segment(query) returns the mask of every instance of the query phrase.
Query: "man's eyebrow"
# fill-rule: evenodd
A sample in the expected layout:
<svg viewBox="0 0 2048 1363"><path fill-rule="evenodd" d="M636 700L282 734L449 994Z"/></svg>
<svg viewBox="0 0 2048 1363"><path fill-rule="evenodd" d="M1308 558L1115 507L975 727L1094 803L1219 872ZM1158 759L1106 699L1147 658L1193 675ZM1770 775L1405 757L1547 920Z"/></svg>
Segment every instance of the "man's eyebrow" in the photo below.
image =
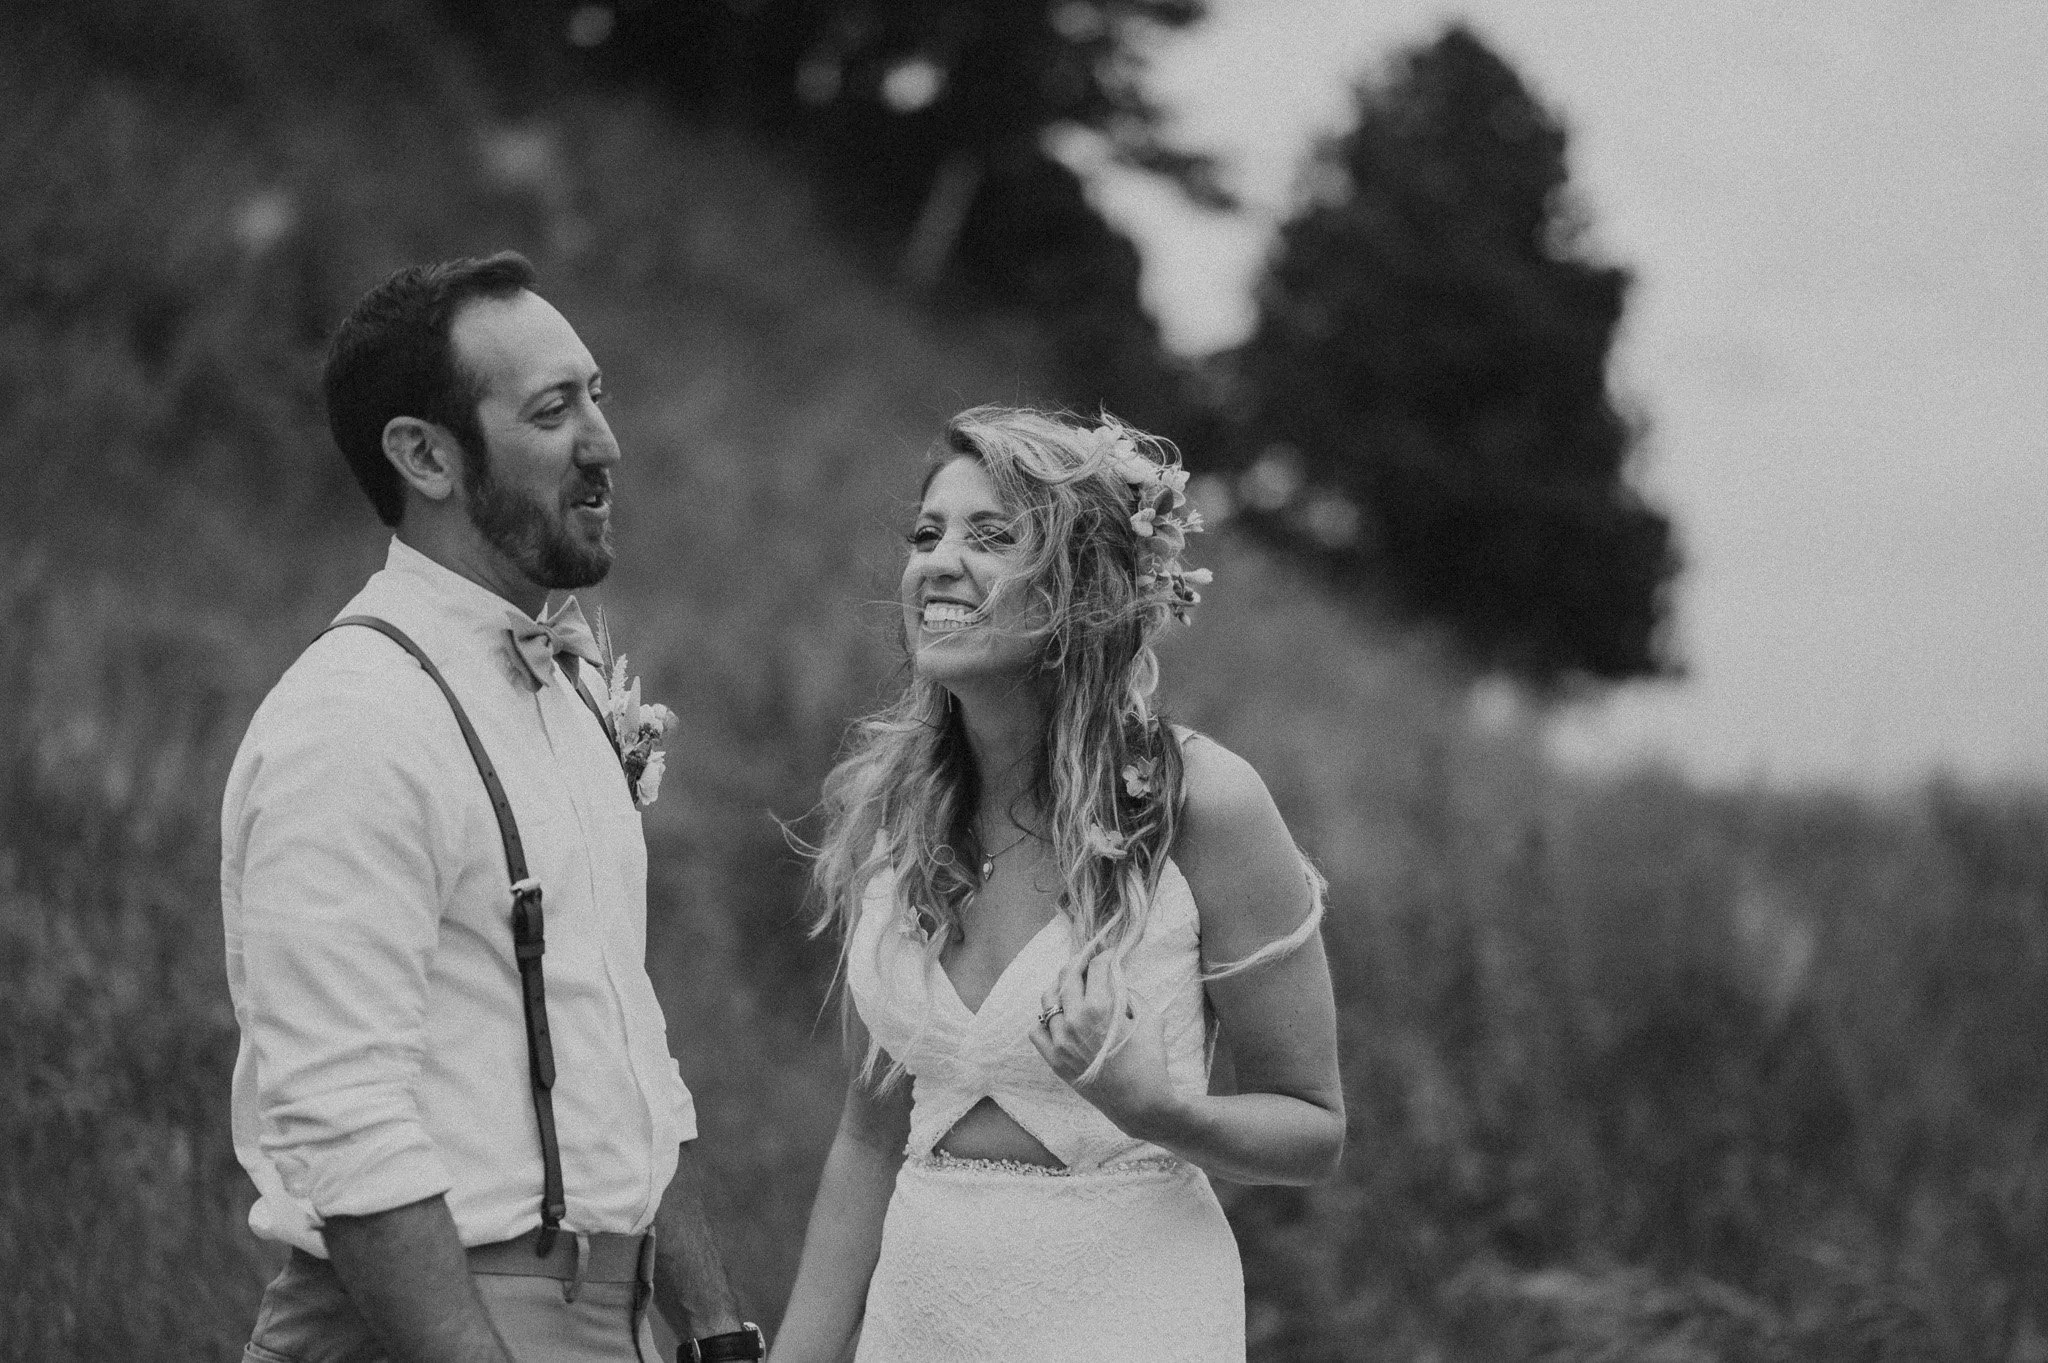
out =
<svg viewBox="0 0 2048 1363"><path fill-rule="evenodd" d="M524 406L529 406L553 394L561 392L581 392L588 385L601 385L603 380L602 371L594 371L587 380L574 377L566 377L535 390L526 400Z"/></svg>

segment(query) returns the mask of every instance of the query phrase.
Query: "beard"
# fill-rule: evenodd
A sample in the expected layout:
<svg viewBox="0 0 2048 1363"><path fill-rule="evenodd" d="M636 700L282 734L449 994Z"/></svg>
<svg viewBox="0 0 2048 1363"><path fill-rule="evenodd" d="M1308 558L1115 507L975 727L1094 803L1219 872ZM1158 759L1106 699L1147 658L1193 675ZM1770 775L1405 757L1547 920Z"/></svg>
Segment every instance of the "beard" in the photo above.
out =
<svg viewBox="0 0 2048 1363"><path fill-rule="evenodd" d="M614 558L608 529L595 547L579 543L570 537L561 508L552 508L528 493L503 486L494 478L487 455L482 459L465 461L466 504L469 520L488 544L501 553L533 583L550 591L594 586L606 578ZM582 472L585 487L592 492L609 485L609 474L599 468Z"/></svg>

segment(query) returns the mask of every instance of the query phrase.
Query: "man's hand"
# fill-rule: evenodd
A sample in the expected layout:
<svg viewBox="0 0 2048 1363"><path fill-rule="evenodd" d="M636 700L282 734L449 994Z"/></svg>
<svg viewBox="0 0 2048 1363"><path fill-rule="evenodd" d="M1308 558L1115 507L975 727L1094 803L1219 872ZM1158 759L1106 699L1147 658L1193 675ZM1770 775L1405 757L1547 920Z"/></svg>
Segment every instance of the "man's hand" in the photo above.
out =
<svg viewBox="0 0 2048 1363"><path fill-rule="evenodd" d="M690 1142L680 1145L677 1168L656 1215L657 1243L655 1290L657 1304L671 1328L684 1338L699 1338L736 1331L744 1325L704 1210L700 1170Z"/></svg>
<svg viewBox="0 0 2048 1363"><path fill-rule="evenodd" d="M476 1290L465 1253L443 1196L437 1196L372 1215L327 1218L322 1232L332 1265L349 1295L394 1363L513 1363L512 1356L496 1332Z"/></svg>

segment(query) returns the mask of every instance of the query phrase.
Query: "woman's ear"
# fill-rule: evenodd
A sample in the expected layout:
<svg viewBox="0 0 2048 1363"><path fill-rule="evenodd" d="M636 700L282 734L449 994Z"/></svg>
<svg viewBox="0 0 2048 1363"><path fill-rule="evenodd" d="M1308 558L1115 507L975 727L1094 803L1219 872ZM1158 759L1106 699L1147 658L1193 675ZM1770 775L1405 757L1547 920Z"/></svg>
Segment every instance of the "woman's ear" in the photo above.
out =
<svg viewBox="0 0 2048 1363"><path fill-rule="evenodd" d="M412 489L430 501L443 501L454 492L460 473L456 444L450 434L438 424L411 417L399 416L388 421L381 436L384 455Z"/></svg>

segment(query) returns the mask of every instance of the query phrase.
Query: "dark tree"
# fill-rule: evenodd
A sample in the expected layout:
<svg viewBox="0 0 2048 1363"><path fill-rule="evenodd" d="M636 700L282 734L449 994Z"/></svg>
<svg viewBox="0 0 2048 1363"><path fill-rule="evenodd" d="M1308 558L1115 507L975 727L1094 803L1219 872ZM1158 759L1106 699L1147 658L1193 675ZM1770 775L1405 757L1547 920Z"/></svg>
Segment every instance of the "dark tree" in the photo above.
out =
<svg viewBox="0 0 2048 1363"><path fill-rule="evenodd" d="M793 148L809 165L822 202L850 243L876 267L941 308L1012 313L1045 338L1061 392L1045 395L1086 409L1103 403L1131 419L1171 428L1187 409L1183 380L1160 354L1154 325L1138 303L1136 250L1086 203L1079 178L1046 149L1048 131L1070 125L1102 135L1121 159L1167 175L1201 201L1222 203L1206 160L1172 150L1157 135L1158 116L1138 88L1139 52L1147 34L1189 26L1203 15L1202 0L628 0L602 6L567 0L438 0L439 8L478 43L509 97L546 100L569 83L594 79L651 88L696 122L747 129Z"/></svg>
<svg viewBox="0 0 2048 1363"><path fill-rule="evenodd" d="M1626 271L1589 259L1567 191L1566 134L1508 66L1468 30L1458 26L1404 58L1387 84L1360 86L1357 126L1318 154L1311 204L1285 228L1261 293L1258 328L1234 364L1239 393L1233 447L1250 523L1364 598L1446 629L1475 665L1547 686L1575 674L1614 679L1669 671L1661 636L1677 561L1671 526L1623 478L1637 432L1609 394L1606 363L1629 283Z"/></svg>

